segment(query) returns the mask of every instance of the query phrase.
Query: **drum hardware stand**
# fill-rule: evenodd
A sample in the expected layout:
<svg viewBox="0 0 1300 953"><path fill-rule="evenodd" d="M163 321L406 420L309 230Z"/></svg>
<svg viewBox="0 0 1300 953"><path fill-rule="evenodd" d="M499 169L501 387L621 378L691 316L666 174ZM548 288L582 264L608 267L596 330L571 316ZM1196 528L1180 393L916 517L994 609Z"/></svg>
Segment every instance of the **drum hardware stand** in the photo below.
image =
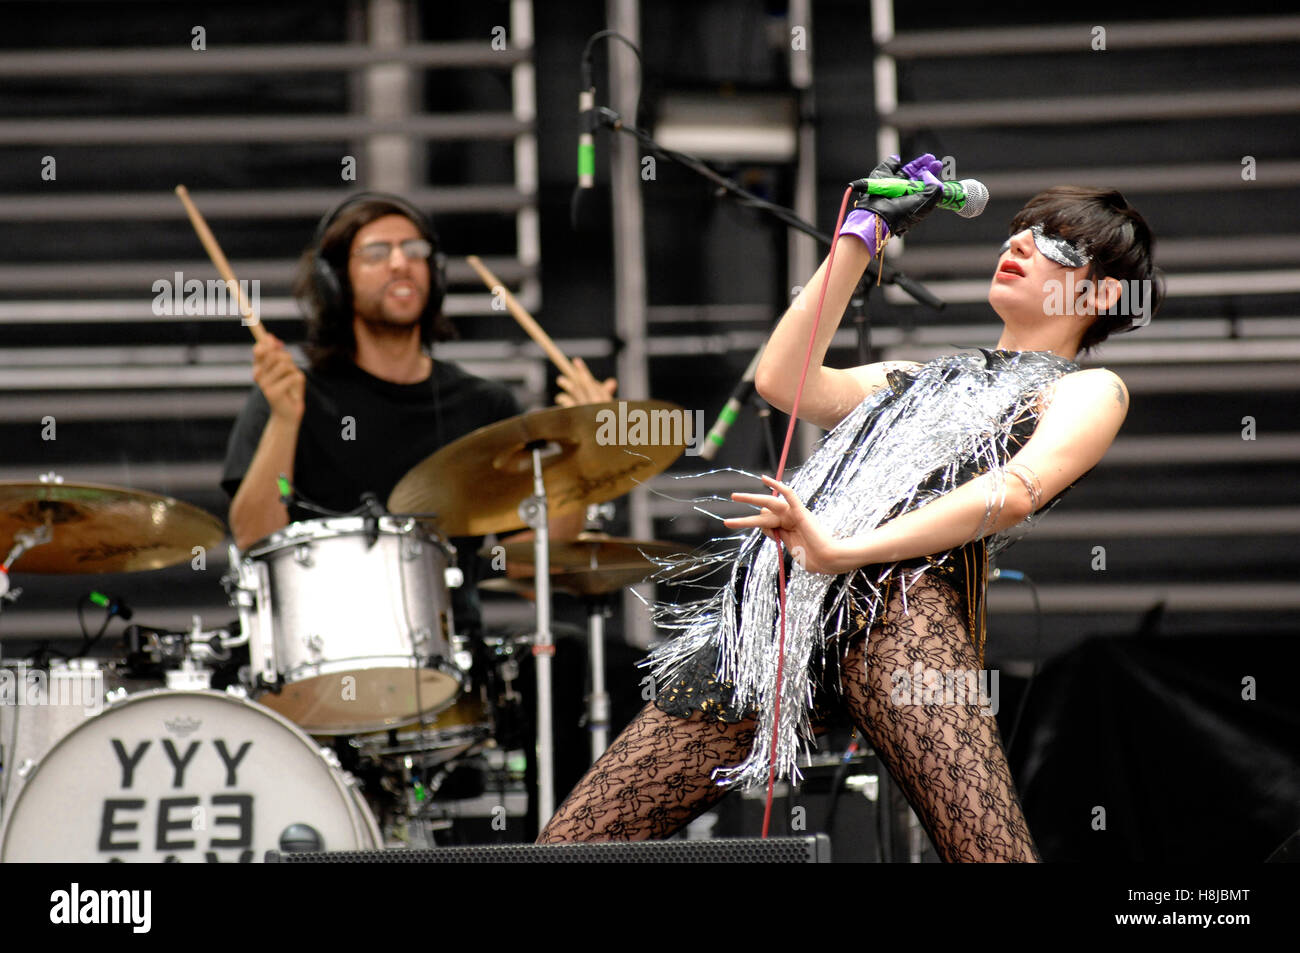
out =
<svg viewBox="0 0 1300 953"><path fill-rule="evenodd" d="M201 690L211 688L212 669L208 662L229 660L232 648L246 644L249 640L247 633L234 637L228 629L203 630L201 616L193 615L191 629L183 633L154 629L136 624L128 627L124 634L126 639L128 665L135 667L146 665L163 667L167 688L175 690Z"/></svg>
<svg viewBox="0 0 1300 953"><path fill-rule="evenodd" d="M15 602L22 593L21 587L11 590L10 583L9 570L13 563L29 550L52 540L51 523L47 522L29 532L15 534L14 543L8 555L0 566L0 609L7 602Z"/></svg>
<svg viewBox="0 0 1300 953"><path fill-rule="evenodd" d="M404 814L407 824L408 847L438 847L433 832L449 830L453 827L453 822L445 816L438 816L440 811L432 800L450 773L445 766L438 766L426 783L415 770L415 757L407 754L403 759L404 774L403 784L406 795L406 806Z"/></svg>
<svg viewBox="0 0 1300 953"><path fill-rule="evenodd" d="M367 550L372 549L379 539L379 521L382 516L388 515L386 509L379 501L376 495L370 492L362 493L361 515L364 519L364 528Z"/></svg>
<svg viewBox="0 0 1300 953"><path fill-rule="evenodd" d="M606 690L604 646L604 620L610 613L610 602L608 594L583 597L588 613L589 657L589 667L591 679L591 690L587 698L586 724L590 732L591 758L593 764L608 747L610 723L610 696Z"/></svg>
<svg viewBox="0 0 1300 953"><path fill-rule="evenodd" d="M539 830L554 814L554 769L551 662L555 649L550 625L551 613L551 597L549 571L549 546L548 507L542 469L543 452L550 444L546 441L535 441L524 447L532 454L534 494L519 504L519 515L534 531L534 581L536 605L536 629L532 651L535 659L537 691L536 753L538 768L538 820Z"/></svg>
<svg viewBox="0 0 1300 953"><path fill-rule="evenodd" d="M587 726L590 732L591 758L593 764L607 748L610 723L610 699L605 683L604 621L610 611L608 595L601 595L584 599L588 609L589 668L591 679L591 689L587 699ZM600 532L605 531L605 521L614 517L614 506L612 502L588 505L585 528L589 531ZM598 569L597 549L592 547L589 568Z"/></svg>

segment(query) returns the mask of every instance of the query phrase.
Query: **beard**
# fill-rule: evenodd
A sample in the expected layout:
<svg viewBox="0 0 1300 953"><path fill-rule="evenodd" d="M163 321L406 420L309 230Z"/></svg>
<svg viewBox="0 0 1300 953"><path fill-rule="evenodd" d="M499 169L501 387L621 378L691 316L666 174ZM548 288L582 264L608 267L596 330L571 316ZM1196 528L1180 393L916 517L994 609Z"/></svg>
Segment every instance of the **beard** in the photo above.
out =
<svg viewBox="0 0 1300 953"><path fill-rule="evenodd" d="M361 302L354 302L354 316L376 334L392 334L419 328L422 322L428 301L427 289L417 288L413 300L418 303L418 309L412 313L404 308L399 312L389 306L385 287L377 299Z"/></svg>

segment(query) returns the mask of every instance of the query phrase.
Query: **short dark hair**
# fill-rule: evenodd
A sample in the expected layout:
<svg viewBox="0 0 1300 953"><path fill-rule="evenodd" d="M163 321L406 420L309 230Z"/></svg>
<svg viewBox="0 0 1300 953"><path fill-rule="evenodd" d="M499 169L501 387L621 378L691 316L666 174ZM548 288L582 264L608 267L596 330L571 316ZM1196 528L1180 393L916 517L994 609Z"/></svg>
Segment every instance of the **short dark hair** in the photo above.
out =
<svg viewBox="0 0 1300 953"><path fill-rule="evenodd" d="M1164 298L1163 274L1155 265L1153 257L1154 237L1144 218L1117 190L1072 186L1056 186L1036 195L1016 214L1011 223L1012 234L1039 224L1048 232L1081 244L1092 259L1087 277L1095 283L1108 277L1122 281L1137 280L1149 282L1148 318L1158 310ZM1123 297L1111 309L1099 313L1080 341L1081 351L1087 352L1104 342L1110 335L1134 328L1132 314L1120 313Z"/></svg>
<svg viewBox="0 0 1300 953"><path fill-rule="evenodd" d="M381 199L372 199L349 204L331 221L321 237L319 247L314 243L305 250L299 260L293 290L305 314L308 338L305 350L313 368L320 370L354 359L356 346L353 324L352 293L348 272L348 262L354 237L363 227L385 216L396 214L408 219L438 249L437 236L400 206ZM458 335L431 293L429 303L420 319L420 337L422 345L429 347L436 341L454 339ZM337 276L342 298L336 305L323 293L316 272L317 255ZM436 280L432 272L437 263L430 258L431 282Z"/></svg>

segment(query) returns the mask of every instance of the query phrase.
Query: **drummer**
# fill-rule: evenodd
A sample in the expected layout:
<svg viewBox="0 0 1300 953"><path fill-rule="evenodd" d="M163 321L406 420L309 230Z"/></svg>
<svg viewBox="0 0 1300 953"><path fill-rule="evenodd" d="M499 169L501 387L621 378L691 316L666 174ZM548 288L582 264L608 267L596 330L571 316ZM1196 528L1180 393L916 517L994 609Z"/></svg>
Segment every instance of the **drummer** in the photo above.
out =
<svg viewBox="0 0 1300 953"><path fill-rule="evenodd" d="M253 388L229 438L221 485L231 498L229 523L240 550L294 521L320 518L297 500L338 512L354 511L368 491L384 502L403 475L434 451L479 428L522 412L508 388L432 356L435 342L456 336L442 309L445 284L437 236L425 215L397 196L363 192L339 205L321 220L313 240L300 259L294 290L307 318L309 368L299 368L282 342L270 334L253 348ZM466 585L453 592L453 612L462 633L480 628L472 542L458 541ZM568 405L611 400L616 381L597 382L580 359L573 359L577 380L561 376L558 403ZM553 519L550 532L558 539L575 537L581 528L581 512ZM281 501L276 479L283 473L291 480L297 499L287 508Z"/></svg>

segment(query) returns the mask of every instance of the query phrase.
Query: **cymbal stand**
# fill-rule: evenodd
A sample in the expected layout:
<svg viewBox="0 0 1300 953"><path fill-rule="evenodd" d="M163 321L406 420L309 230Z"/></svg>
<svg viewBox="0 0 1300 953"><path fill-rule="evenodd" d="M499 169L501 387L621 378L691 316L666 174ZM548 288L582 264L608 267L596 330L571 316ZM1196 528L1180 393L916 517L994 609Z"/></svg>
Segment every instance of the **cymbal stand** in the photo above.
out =
<svg viewBox="0 0 1300 953"><path fill-rule="evenodd" d="M0 608L6 600L15 601L22 592L21 588L10 591L9 569L23 554L35 547L51 541L52 535L50 523L46 522L39 527L29 532L15 534L12 548L0 567Z"/></svg>
<svg viewBox="0 0 1300 953"><path fill-rule="evenodd" d="M591 757L593 764L607 748L610 723L610 700L605 681L604 623L608 608L608 597L602 595L585 599L588 611L590 693L587 698L587 726L590 733ZM604 531L604 520L613 516L613 503L588 505L585 530ZM592 546L589 560L589 568L598 570L597 547Z"/></svg>
<svg viewBox="0 0 1300 953"><path fill-rule="evenodd" d="M527 445L533 460L534 495L521 501L519 513L524 522L534 530L536 629L532 651L535 659L537 694L536 750L538 794L538 825L543 827L554 813L554 758L552 712L552 680L551 663L555 650L551 627L551 595L549 565L549 535L547 498L542 473L543 451L548 448L550 442L538 440Z"/></svg>

